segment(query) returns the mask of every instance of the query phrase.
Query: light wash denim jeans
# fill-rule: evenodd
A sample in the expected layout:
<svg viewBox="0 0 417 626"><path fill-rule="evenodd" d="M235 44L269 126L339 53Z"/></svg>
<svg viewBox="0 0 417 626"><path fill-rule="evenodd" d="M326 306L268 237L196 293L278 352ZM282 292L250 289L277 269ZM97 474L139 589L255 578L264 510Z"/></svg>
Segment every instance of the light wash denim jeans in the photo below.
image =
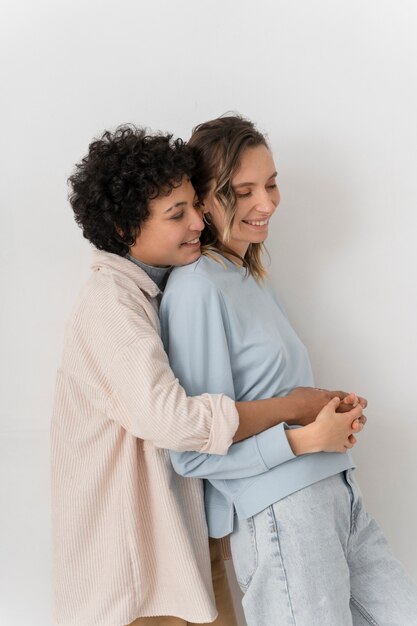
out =
<svg viewBox="0 0 417 626"><path fill-rule="evenodd" d="M381 530L363 507L359 490L349 471L318 482L279 501L253 517L243 520L235 519L234 531L231 536L231 546L234 566L239 585L244 593L243 606L248 626L417 626L417 590L398 561L393 557Z"/></svg>

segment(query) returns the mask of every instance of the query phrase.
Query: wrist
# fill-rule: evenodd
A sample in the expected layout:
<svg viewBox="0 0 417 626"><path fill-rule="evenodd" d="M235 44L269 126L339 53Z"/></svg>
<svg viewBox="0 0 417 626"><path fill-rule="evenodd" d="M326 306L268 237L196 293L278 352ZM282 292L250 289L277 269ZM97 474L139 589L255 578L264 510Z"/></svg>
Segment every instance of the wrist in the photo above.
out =
<svg viewBox="0 0 417 626"><path fill-rule="evenodd" d="M319 444L316 429L314 423L309 425L295 429L288 429L286 432L287 438L294 455L298 456L303 454L320 452L321 448Z"/></svg>
<svg viewBox="0 0 417 626"><path fill-rule="evenodd" d="M290 396L279 397L280 405L280 412L285 415L285 422L289 425L300 425L301 422L300 417L300 410L299 401L295 399Z"/></svg>

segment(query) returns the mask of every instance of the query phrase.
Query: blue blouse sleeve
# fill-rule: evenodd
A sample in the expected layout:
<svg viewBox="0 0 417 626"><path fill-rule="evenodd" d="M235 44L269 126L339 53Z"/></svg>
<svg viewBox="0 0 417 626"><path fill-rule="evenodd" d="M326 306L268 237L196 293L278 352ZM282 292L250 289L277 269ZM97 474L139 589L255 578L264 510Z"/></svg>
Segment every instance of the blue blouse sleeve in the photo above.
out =
<svg viewBox="0 0 417 626"><path fill-rule="evenodd" d="M173 371L189 395L197 395L201 393L223 393L235 399L233 376L228 343L228 317L221 295L214 284L202 276L187 273L179 277L172 277L165 292L160 309L161 330L165 348L168 354ZM191 452L170 452L171 458L175 471L184 476L217 479L229 479L250 477L267 471L271 468L293 458L293 454L284 431L286 424L280 424L248 439L232 445L226 456Z"/></svg>

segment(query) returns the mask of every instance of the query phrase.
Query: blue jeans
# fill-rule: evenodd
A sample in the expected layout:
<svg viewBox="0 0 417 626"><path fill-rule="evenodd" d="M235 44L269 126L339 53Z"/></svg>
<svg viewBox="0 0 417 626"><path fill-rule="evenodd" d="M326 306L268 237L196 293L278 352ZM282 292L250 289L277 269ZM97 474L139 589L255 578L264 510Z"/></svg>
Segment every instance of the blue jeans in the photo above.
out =
<svg viewBox="0 0 417 626"><path fill-rule="evenodd" d="M237 578L244 595L243 606L248 626L411 626L417 626L417 590L400 564L392 555L382 531L364 509L359 490L349 471L318 482L277 502L253 517L243 520L235 519L234 531L231 536L232 557Z"/></svg>

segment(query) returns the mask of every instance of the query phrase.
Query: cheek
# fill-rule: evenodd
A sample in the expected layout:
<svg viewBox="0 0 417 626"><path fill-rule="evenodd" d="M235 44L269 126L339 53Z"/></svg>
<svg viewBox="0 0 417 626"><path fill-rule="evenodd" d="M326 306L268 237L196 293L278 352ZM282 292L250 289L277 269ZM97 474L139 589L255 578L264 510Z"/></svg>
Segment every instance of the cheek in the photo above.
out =
<svg viewBox="0 0 417 626"><path fill-rule="evenodd" d="M281 199L281 197L279 189L276 189L273 196L273 200L276 208L279 204Z"/></svg>
<svg viewBox="0 0 417 626"><path fill-rule="evenodd" d="M224 215L218 211L215 213L211 213L212 222L217 232L220 239L221 240L223 239L224 231L224 223L225 225Z"/></svg>
<svg viewBox="0 0 417 626"><path fill-rule="evenodd" d="M238 204L236 208L236 209L233 226L234 230L235 228L239 229L241 226L242 219L243 221L247 215L248 211L243 205L243 207Z"/></svg>
<svg viewBox="0 0 417 626"><path fill-rule="evenodd" d="M243 219L244 219L247 214L248 210L250 209L250 205L247 199L236 198L236 203L234 209L234 222L237 223Z"/></svg>
<svg viewBox="0 0 417 626"><path fill-rule="evenodd" d="M171 249L177 246L182 242L181 235L181 228L177 223L173 222L172 223L168 222L168 223L161 224L158 230L155 234L155 238L159 243L160 245Z"/></svg>
<svg viewBox="0 0 417 626"><path fill-rule="evenodd" d="M177 224L175 228L172 229L169 235L169 243L172 248L179 248L184 241L186 241L188 232L187 228L181 224Z"/></svg>

